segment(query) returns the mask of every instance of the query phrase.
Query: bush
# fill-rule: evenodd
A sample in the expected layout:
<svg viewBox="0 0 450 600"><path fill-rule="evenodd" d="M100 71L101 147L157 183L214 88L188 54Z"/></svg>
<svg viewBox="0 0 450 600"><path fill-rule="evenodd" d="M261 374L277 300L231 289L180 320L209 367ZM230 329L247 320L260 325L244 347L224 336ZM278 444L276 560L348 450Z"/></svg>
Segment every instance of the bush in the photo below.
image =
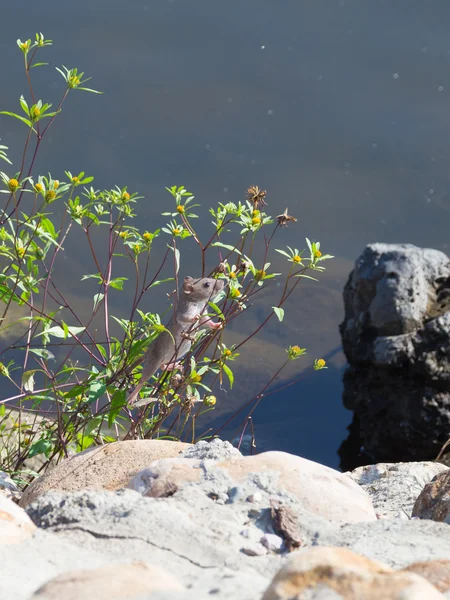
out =
<svg viewBox="0 0 450 600"><path fill-rule="evenodd" d="M0 400L1 466L24 485L36 474L25 468L31 458L40 457L40 469L74 451L82 451L90 446L130 437L161 437L196 441L195 418L215 408L217 387L234 383L232 364L239 356L239 349L272 319L284 320L284 304L310 271L320 272L330 255L322 254L319 243L307 241L308 251L274 249L286 259L287 273L271 273L269 257L276 232L297 220L286 212L274 218L265 213L266 193L257 186L249 187L246 199L209 208L212 227L209 239L203 240L194 224L200 206L194 202L194 196L182 186L166 188L173 201L173 210L162 214L170 219L162 229L141 232L134 224L139 196L125 187L98 190L91 186L94 177L68 171L60 178L34 174L35 161L48 130L58 116L69 95L78 91L100 93L84 86L88 79L76 69L57 68L67 85L57 107L36 98L31 78L32 69L47 64L35 62L42 49L52 44L38 33L34 41L17 42L23 54L29 99L20 96L20 114L3 110L0 114L23 121L27 131L19 172L0 172L4 202L1 209L0 236L1 273L0 292L3 305L0 334L7 343L2 352L1 374L15 390L13 394ZM143 388L141 406L127 406L127 391L140 379L140 359L154 339L165 329L158 314L140 310L144 295L148 306L149 291L163 283L178 290L181 256L186 238L193 240L200 250L199 274L224 279L227 285L215 303L209 303L211 312L224 326L213 333L197 332L192 350L184 360L184 370L156 374ZM98 284L89 318L82 320L77 305L66 298L59 274L71 236L84 246L92 258L93 270L82 277ZM242 318L258 292L281 280L279 300L260 325L237 346L226 346L226 327L233 319ZM306 350L295 345L288 348L286 359L256 397L249 400L241 410L248 410L243 423L243 433L257 404L288 362L302 356ZM125 287L135 291L127 320L113 314L111 299ZM161 240L164 248L162 262L153 266L152 249ZM159 280L160 274L172 263L172 277ZM0 159L10 164L6 146L0 146ZM324 359L313 363L316 370L326 368ZM206 271L207 261L216 265L211 274Z"/></svg>

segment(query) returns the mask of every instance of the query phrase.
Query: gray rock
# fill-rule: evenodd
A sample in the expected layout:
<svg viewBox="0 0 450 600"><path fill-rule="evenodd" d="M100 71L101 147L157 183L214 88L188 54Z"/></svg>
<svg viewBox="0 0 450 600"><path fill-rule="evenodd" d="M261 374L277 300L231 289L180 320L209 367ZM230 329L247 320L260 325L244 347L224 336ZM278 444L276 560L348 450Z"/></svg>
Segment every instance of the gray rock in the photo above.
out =
<svg viewBox="0 0 450 600"><path fill-rule="evenodd" d="M436 522L417 519L407 520L395 520L381 519L375 522L370 522L345 525L337 531L324 535L317 539L317 545L346 547L359 554L385 563L394 568L403 568L412 563L440 559L450 559L450 534L448 525Z"/></svg>
<svg viewBox="0 0 450 600"><path fill-rule="evenodd" d="M249 504L245 502L222 505L215 502L198 486L193 485L173 497L162 499L145 498L130 489L114 493L87 491L67 494L61 493L47 493L29 506L27 510L34 522L86 550L108 555L116 561L142 561L164 567L190 589L205 593L216 590L215 597L222 598L231 596L249 600L261 594L268 585L270 578L279 566L281 558L267 553L267 548L260 547L266 556L249 557L242 552L243 547L253 544L240 534L246 527L252 529L259 540L263 532L264 516L258 510L253 516L249 516ZM246 586L242 589L242 581L247 581Z"/></svg>
<svg viewBox="0 0 450 600"><path fill-rule="evenodd" d="M0 562L1 566L0 587L0 599L28 600L32 594L48 580L67 571L79 568L93 568L116 562L124 562L119 559L117 561L106 554L85 547L81 547L65 538L50 532L38 530L32 538L18 544L4 546L0 545Z"/></svg>
<svg viewBox="0 0 450 600"><path fill-rule="evenodd" d="M450 296L450 261L446 255L436 250L423 249L410 245L371 244L367 246L355 265L344 290L345 318L340 327L344 351L350 365L344 376L344 405L355 413L352 430L358 434L364 450L374 461L424 460L435 458L443 444L450 436Z"/></svg>
<svg viewBox="0 0 450 600"><path fill-rule="evenodd" d="M201 441L190 447L180 454L180 457L184 458L204 460L222 460L242 456L241 452L236 448L232 446L231 442L221 440L218 438L214 438L211 442Z"/></svg>
<svg viewBox="0 0 450 600"><path fill-rule="evenodd" d="M412 462L410 463L381 463L359 467L350 472L346 473L369 494L377 514L379 518L391 518L410 519L414 503L426 484L430 482L435 475L448 470L447 466L434 462Z"/></svg>

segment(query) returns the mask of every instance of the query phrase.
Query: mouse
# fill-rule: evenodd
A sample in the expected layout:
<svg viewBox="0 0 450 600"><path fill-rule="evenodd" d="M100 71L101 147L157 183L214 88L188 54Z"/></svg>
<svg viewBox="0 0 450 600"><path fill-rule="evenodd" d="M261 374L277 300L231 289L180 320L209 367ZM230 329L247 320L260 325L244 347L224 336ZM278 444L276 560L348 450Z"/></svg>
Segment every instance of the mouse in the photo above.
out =
<svg viewBox="0 0 450 600"><path fill-rule="evenodd" d="M142 388L148 379L161 368L165 370L173 370L179 366L179 360L190 351L192 345L191 334L203 328L207 328L215 330L222 327L222 322L214 322L207 316L208 303L221 292L224 286L224 280L204 277L197 279L187 276L184 280L176 303L173 316L166 327L171 333L164 331L150 344L143 357L138 361L143 363L141 379L127 399L129 405L135 403Z"/></svg>

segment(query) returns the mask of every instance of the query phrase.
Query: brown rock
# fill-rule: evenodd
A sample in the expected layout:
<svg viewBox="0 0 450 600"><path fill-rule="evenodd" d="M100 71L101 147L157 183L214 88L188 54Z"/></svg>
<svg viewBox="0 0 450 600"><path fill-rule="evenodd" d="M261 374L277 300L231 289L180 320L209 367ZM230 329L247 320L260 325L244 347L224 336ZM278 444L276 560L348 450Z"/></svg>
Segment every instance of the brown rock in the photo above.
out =
<svg viewBox="0 0 450 600"><path fill-rule="evenodd" d="M163 440L131 440L109 444L84 451L65 460L36 480L26 489L20 501L20 506L25 507L38 497L49 490L70 491L76 491L84 489L105 490L113 491L126 486L131 477L154 461L163 458L175 457L189 446L188 444Z"/></svg>
<svg viewBox="0 0 450 600"><path fill-rule="evenodd" d="M422 519L429 519L450 524L450 468L433 478L432 481L425 486L415 502L412 513L412 517L418 517Z"/></svg>
<svg viewBox="0 0 450 600"><path fill-rule="evenodd" d="M95 598L95 600L136 599L156 591L167 591L171 592L182 591L186 588L162 568L144 563L138 562L133 564L112 565L92 570L80 570L64 573L46 583L34 593L31 600L61 600L79 600L83 598Z"/></svg>
<svg viewBox="0 0 450 600"><path fill-rule="evenodd" d="M443 600L445 596L419 575L402 571L395 571L386 565L366 558L344 548L317 547L298 551L292 554L283 568L279 571L266 591L262 600L319 600L327 598L339 598L343 600L421 600Z"/></svg>
<svg viewBox="0 0 450 600"><path fill-rule="evenodd" d="M414 563L403 569L406 571L413 572L421 576L431 583L440 591L444 593L450 592L450 560L436 560Z"/></svg>
<svg viewBox="0 0 450 600"><path fill-rule="evenodd" d="M376 515L369 496L351 478L328 467L288 453L272 451L259 454L255 456L238 457L214 463L214 468L224 469L235 483L242 481L251 473L270 471L278 475L277 486L295 495L306 510L332 521L353 522L376 520ZM147 495L156 497L170 495L187 483L200 480L206 474L200 466L201 460L181 459L162 460L149 466L144 472L139 474L129 483L129 487ZM143 485L144 479L147 486Z"/></svg>
<svg viewBox="0 0 450 600"><path fill-rule="evenodd" d="M0 545L14 544L22 542L33 535L36 527L23 509L18 506L12 500L0 495Z"/></svg>

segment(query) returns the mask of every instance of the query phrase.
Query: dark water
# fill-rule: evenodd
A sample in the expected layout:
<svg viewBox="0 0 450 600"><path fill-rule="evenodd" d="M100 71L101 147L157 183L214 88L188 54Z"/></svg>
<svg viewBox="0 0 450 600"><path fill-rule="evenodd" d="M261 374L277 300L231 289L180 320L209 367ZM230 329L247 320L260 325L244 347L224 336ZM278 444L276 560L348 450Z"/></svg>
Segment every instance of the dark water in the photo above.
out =
<svg viewBox="0 0 450 600"><path fill-rule="evenodd" d="M220 412L226 413L264 385L267 370L290 342L309 347L309 359L329 353L340 343L337 328L342 316L341 291L353 262L367 242L406 242L443 249L448 248L450 136L450 5L447 0L340 0L283 0L210 1L79 0L72 3L49 0L22 3L4 0L0 9L0 106L13 111L19 95L27 92L15 39L32 37L37 30L54 40L54 47L44 52L53 65L77 66L93 77L92 86L105 91L103 97L74 93L43 148L36 168L62 177L64 169L95 174L97 188L126 185L146 196L139 209L143 226L152 229L163 223L160 213L168 199L163 187L181 183L194 192L201 203L243 199L247 187L255 183L267 189L271 212L278 215L287 205L299 222L287 230L281 243L302 248L304 236L320 240L324 249L338 258L330 264L321 284L306 286L291 303L287 330L270 327L250 357L241 388L226 398ZM335 353L327 371L309 376L303 381L263 401L254 417L260 447L288 450L334 466L338 465L337 448L345 435L350 416L340 404L342 357ZM10 157L18 163L25 129L8 119L0 118L0 139L11 148ZM56 71L40 71L37 97L56 102L63 88ZM84 272L94 272L81 250L69 267L73 295L82 303L86 291L76 283ZM194 274L198 264L193 256L184 263L183 271ZM283 381L299 376L297 363Z"/></svg>

